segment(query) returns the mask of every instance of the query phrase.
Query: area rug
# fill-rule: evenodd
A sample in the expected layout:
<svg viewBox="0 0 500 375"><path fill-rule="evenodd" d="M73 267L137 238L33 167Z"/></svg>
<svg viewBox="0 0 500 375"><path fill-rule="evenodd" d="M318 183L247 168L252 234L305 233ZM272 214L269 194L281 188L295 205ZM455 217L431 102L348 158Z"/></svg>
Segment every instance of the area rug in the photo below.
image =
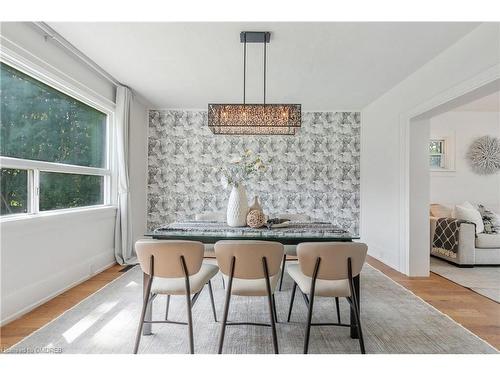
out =
<svg viewBox="0 0 500 375"><path fill-rule="evenodd" d="M482 295L499 303L500 303L500 267L486 267L462 268L457 267L442 260L431 256L430 268L431 272L435 273L447 279L472 290L477 293Z"/></svg>
<svg viewBox="0 0 500 375"><path fill-rule="evenodd" d="M361 315L367 353L498 353L494 348L423 301L369 265L365 265L361 275ZM11 353L39 352L60 353L132 353L141 306L142 286L142 272L137 266L31 335L10 349ZM302 353L307 310L303 300L297 295L290 324L285 322L291 291L291 279L285 275L283 291L277 292L276 297L279 321L277 328L280 353ZM273 353L271 328L255 326L229 326L226 331L224 353ZM208 292L205 288L193 309L195 353L217 353L220 324L213 321ZM139 353L188 353L187 327L178 325L154 324L153 335L142 337ZM359 342L349 337L349 327L312 327L309 353L359 353ZM267 299L260 297L235 297L231 301L229 321L269 322ZM317 298L315 302L313 322L336 321L335 304L332 298ZM186 321L185 298L172 296L169 319ZM218 274L214 280L214 293L218 316L221 317L224 300L221 278ZM159 297L154 302L153 319L164 319L166 297ZM348 302L341 300L341 313L343 322L347 323L349 319Z"/></svg>

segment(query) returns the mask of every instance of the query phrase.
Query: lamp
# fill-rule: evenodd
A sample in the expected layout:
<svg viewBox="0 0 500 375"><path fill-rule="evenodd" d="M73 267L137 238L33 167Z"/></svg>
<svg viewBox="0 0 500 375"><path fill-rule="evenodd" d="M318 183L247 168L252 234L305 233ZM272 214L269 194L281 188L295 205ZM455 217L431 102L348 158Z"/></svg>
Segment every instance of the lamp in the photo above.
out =
<svg viewBox="0 0 500 375"><path fill-rule="evenodd" d="M237 135L295 135L301 124L301 104L266 104L266 46L270 39L270 32L240 32L240 40L244 45L243 90L243 104L208 104L208 126L214 134ZM246 43L263 43L264 49L264 69L263 76L264 80L263 93L263 104L246 104Z"/></svg>

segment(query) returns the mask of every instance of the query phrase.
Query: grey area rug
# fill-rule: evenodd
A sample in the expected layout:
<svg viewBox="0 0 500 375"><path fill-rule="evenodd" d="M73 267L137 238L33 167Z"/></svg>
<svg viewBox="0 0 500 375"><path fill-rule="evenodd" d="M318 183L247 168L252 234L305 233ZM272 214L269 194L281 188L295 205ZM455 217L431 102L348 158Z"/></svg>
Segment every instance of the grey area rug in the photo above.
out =
<svg viewBox="0 0 500 375"><path fill-rule="evenodd" d="M455 266L435 257L431 257L430 268L431 272L435 273L445 278L474 291L475 292L500 303L500 267L486 267L460 268Z"/></svg>
<svg viewBox="0 0 500 375"><path fill-rule="evenodd" d="M367 353L498 353L494 348L370 266L365 264L361 277L362 321ZM138 266L134 268L10 349L11 352L39 351L42 347L49 351L68 353L132 353L135 335L141 307L142 274ZM291 279L285 275L283 291L276 294L279 322L277 328L280 353L302 353L307 309L301 297L297 294L291 323L285 323L291 291ZM224 353L272 353L271 328L251 326L228 326L226 333ZM213 321L208 292L205 288L193 309L195 353L217 353L220 324ZM152 336L142 336L139 353L188 353L187 327L178 325L154 324ZM349 327L312 327L309 353L359 353L359 341L349 338ZM229 321L245 321L268 322L269 318L266 299L262 297L235 297L231 301ZM336 321L335 304L333 299L317 298L315 302L313 322ZM172 297L169 319L186 321L185 297ZM224 298L220 275L216 275L213 284L218 317L222 314ZM161 296L154 301L153 318L163 320L166 298ZM347 301L341 300L342 321L348 323L349 313Z"/></svg>

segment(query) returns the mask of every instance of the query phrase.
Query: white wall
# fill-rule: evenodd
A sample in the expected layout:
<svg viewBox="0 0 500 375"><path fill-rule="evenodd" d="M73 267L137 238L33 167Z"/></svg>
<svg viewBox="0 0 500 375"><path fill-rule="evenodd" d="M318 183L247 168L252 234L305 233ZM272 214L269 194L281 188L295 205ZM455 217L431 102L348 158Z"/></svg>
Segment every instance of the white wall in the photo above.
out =
<svg viewBox="0 0 500 375"><path fill-rule="evenodd" d="M0 324L4 324L115 263L114 254L114 226L116 209L111 207L66 213L60 213L20 220L3 221L0 225L1 242L0 259L1 286L0 315ZM84 95L113 106L115 98L115 86L50 40L46 42L41 34L30 23L1 23L2 48L6 47L24 61L41 68L78 89ZM130 185L132 200L133 230L134 239L143 235L146 225L146 173L147 151L147 123L146 106L134 98L130 114L131 125L130 136Z"/></svg>
<svg viewBox="0 0 500 375"><path fill-rule="evenodd" d="M403 251L401 238L404 234L401 229L401 222L409 219L402 216L404 202L402 198L403 178L400 168L401 164L402 130L400 126L401 117L421 104L500 63L500 27L498 23L482 24L382 96L363 109L362 114L363 124L361 154L361 237L369 245L369 254L402 272L410 273Z"/></svg>
<svg viewBox="0 0 500 375"><path fill-rule="evenodd" d="M27 219L1 222L1 322L4 324L71 287L77 284L114 263L114 238L115 208L104 208Z"/></svg>
<svg viewBox="0 0 500 375"><path fill-rule="evenodd" d="M472 171L466 159L466 154L470 145L476 138L487 135L500 138L500 112L483 112L459 111L455 112L448 112L430 119L430 132L431 138L447 137L454 144L455 154L450 156L455 158L455 170L448 172L430 172L430 197L431 203L439 203L451 206L468 201L475 203L480 203L495 209L500 208L500 174L486 175L478 175Z"/></svg>

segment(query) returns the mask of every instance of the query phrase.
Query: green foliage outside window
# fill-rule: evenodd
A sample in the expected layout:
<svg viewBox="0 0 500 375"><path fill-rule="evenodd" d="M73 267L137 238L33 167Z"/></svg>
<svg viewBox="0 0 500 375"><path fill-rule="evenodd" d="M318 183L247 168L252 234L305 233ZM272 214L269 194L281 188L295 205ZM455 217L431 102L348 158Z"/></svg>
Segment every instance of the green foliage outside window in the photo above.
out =
<svg viewBox="0 0 500 375"><path fill-rule="evenodd" d="M1 168L0 171L0 215L13 214L26 213L28 209L27 182L27 171L25 170Z"/></svg>
<svg viewBox="0 0 500 375"><path fill-rule="evenodd" d="M0 155L10 157L91 167L106 168L106 129L107 115L73 98L58 91L7 65L2 63L0 71ZM40 201L41 205L40 210L75 207L102 203L103 178L98 176L71 175L63 176L54 173L57 177L48 178L40 188ZM26 212L27 182L26 171L3 168L1 172L1 215L12 213Z"/></svg>

